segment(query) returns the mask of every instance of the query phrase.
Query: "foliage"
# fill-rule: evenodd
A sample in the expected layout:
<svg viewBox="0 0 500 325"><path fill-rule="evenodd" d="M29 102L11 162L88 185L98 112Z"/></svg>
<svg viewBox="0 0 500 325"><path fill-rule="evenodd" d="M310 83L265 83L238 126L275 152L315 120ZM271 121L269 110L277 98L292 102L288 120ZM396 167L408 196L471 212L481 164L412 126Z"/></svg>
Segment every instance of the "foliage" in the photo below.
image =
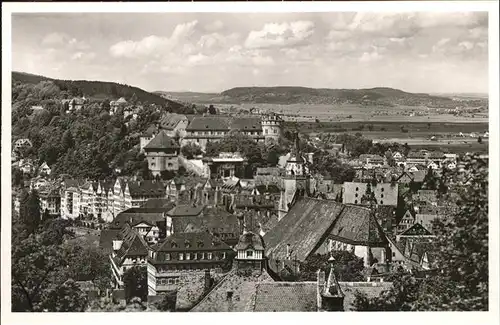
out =
<svg viewBox="0 0 500 325"><path fill-rule="evenodd" d="M468 155L463 158L465 164L464 171L456 170L446 178L450 190L443 194L443 198L448 202L453 200L452 193L458 193L459 198L455 206L451 205L449 215L443 218L436 219L433 223L433 232L436 236L434 243L434 249L427 253L432 255L434 261L431 266L438 270L435 275L422 280L416 279L413 275L402 273L393 281L393 288L385 291L379 297L371 298L358 294L355 300L356 310L405 310L480 311L488 310L488 163L476 157Z"/></svg>
<svg viewBox="0 0 500 325"><path fill-rule="evenodd" d="M340 184L345 182L349 182L353 180L355 176L355 170L351 167L347 165L342 163L338 158L326 152L317 152L314 157L314 163L310 171L322 174L324 176L330 177L335 183Z"/></svg>
<svg viewBox="0 0 500 325"><path fill-rule="evenodd" d="M12 247L12 311L47 311L51 312L64 311L84 311L88 303L85 293L81 290L76 281L87 280L95 281L100 279L105 273L103 260L93 263L89 261L96 254L90 250L81 250L79 254L74 253L81 248L64 241L72 237L72 232L68 229L69 223L65 220L56 219L46 221L32 233L29 233L21 219L13 218Z"/></svg>
<svg viewBox="0 0 500 325"><path fill-rule="evenodd" d="M127 303L134 297L141 299L143 302L147 301L148 290L147 285L147 270L145 267L135 266L127 270L126 270L123 276L123 280L125 288L125 294Z"/></svg>
<svg viewBox="0 0 500 325"><path fill-rule="evenodd" d="M213 115L217 114L217 110L216 109L213 105L209 105L209 106L208 110L209 114Z"/></svg>
<svg viewBox="0 0 500 325"><path fill-rule="evenodd" d="M202 154L202 150L201 150L200 146L197 145L193 143L188 143L181 148L181 152L183 156L184 156L188 159L193 159L194 157Z"/></svg>
<svg viewBox="0 0 500 325"><path fill-rule="evenodd" d="M38 227L41 221L40 204L40 200L38 194L36 190L32 190L30 193L25 190L21 193L20 206L20 218L29 234L34 233Z"/></svg>

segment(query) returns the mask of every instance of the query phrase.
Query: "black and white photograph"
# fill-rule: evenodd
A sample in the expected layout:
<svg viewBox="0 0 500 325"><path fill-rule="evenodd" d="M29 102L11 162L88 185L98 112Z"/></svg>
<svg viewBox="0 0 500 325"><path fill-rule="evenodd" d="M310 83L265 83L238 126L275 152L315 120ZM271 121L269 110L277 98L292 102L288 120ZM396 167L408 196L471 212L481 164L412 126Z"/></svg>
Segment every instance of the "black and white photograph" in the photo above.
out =
<svg viewBox="0 0 500 325"><path fill-rule="evenodd" d="M471 1L434 10L431 4L414 8L380 2L368 7L358 5L309 10L265 5L202 8L201 2L176 11L160 4L132 11L130 4L70 4L33 4L33 8L8 6L2 49L2 181L2 322L39 313L166 312L349 312L451 312L456 311L481 312L476 320L498 320L498 2L483 2L476 9ZM322 321L334 321L339 316L323 316ZM158 321L169 322L169 315L161 315ZM149 323L148 313L139 318Z"/></svg>

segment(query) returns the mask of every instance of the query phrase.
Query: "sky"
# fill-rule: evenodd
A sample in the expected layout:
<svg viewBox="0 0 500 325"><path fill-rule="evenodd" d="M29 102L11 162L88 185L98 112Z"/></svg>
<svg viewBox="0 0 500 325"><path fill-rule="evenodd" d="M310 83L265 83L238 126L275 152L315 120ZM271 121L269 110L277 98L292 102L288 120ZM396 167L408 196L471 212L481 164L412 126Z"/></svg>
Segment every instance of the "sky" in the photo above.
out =
<svg viewBox="0 0 500 325"><path fill-rule="evenodd" d="M112 81L136 86L149 91L183 91L220 92L233 87L256 86L299 86L321 88L353 88L392 87L411 92L438 93L488 93L488 14L484 12L411 12L401 13L334 12L326 13L101 13L14 14L12 18L12 70L65 79Z"/></svg>

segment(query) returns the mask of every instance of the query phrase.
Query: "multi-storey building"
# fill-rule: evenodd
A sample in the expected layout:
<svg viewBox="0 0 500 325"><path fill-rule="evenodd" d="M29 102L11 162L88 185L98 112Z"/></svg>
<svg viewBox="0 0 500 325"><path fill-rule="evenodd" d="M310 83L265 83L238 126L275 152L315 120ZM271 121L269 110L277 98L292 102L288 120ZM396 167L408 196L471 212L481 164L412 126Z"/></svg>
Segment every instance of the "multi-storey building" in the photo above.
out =
<svg viewBox="0 0 500 325"><path fill-rule="evenodd" d="M179 166L178 160L179 150L179 145L173 138L168 136L166 131L162 130L159 134L154 137L144 148L146 155L149 168L154 176L162 174L160 173L166 170L173 171L178 170Z"/></svg>
<svg viewBox="0 0 500 325"><path fill-rule="evenodd" d="M370 184L370 189L374 195L378 205L385 206L397 206L398 194L398 183L378 183L374 185ZM344 182L343 189L343 204L362 204L362 198L365 194L367 190L369 183L353 182Z"/></svg>
<svg viewBox="0 0 500 325"><path fill-rule="evenodd" d="M119 213L127 209L133 208L138 208L145 204L147 200L154 199L165 198L165 188L163 183L152 180L138 181L128 180L124 178L119 178L114 182L113 193L114 198L113 201L113 214L115 217Z"/></svg>
<svg viewBox="0 0 500 325"><path fill-rule="evenodd" d="M152 296L158 295L170 290L176 290L184 284L196 280L197 275L203 277L205 274L205 270L216 270L229 269L231 261L233 257L233 250L221 240L213 236L206 232L195 232L191 233L175 233L166 238L164 241L153 247L149 254L148 261L148 294Z"/></svg>
<svg viewBox="0 0 500 325"><path fill-rule="evenodd" d="M183 140L183 145L189 143L195 143L199 145L202 150L206 150L207 143L211 142L218 141L226 136L231 132L235 132L249 136L258 142L263 142L265 139L262 133L262 127L260 118L256 117L240 117L210 116L205 116L201 117L195 117L191 122L186 129L186 134Z"/></svg>
<svg viewBox="0 0 500 325"><path fill-rule="evenodd" d="M67 219L76 219L81 215L82 211L80 210L82 197L82 192L80 188L83 184L83 181L79 180L64 180L62 184L61 195L61 217Z"/></svg>
<svg viewBox="0 0 500 325"><path fill-rule="evenodd" d="M277 142L281 135L283 120L280 115L274 113L270 113L262 116L261 122L263 134L266 142L273 142L271 141Z"/></svg>

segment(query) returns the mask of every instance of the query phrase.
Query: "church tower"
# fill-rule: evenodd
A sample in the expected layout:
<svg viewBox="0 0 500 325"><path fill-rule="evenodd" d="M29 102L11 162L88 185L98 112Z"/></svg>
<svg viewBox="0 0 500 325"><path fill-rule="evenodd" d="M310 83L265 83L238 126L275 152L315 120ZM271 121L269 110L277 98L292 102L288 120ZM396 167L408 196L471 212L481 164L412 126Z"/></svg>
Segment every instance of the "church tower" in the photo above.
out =
<svg viewBox="0 0 500 325"><path fill-rule="evenodd" d="M282 189L280 194L280 198L278 216L279 220L284 217L293 203L294 199L301 196L307 195L309 190L309 178L305 166L305 162L300 152L299 139L298 134L294 133L294 145L289 158L286 163L285 170L285 174L282 179Z"/></svg>

